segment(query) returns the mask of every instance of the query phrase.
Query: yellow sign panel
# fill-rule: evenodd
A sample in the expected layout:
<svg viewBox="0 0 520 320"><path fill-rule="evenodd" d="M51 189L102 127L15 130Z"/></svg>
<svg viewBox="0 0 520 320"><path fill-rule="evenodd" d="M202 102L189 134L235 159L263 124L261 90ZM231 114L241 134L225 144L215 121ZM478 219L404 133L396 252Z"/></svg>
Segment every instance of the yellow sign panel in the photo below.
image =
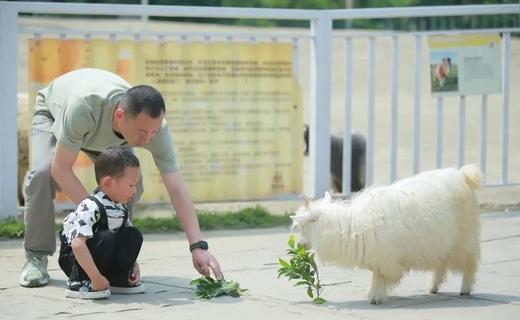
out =
<svg viewBox="0 0 520 320"><path fill-rule="evenodd" d="M90 67L103 69L117 73L132 84L148 84L157 88L164 96L167 108L166 118L172 131L182 174L195 201L217 201L262 198L285 194L299 193L302 189L302 115L301 90L292 73L292 45L280 43L255 43L201 42L187 43L150 41L70 40L39 39L30 41L30 74L31 88L38 89L44 86L56 76L77 68ZM168 196L162 185L160 175L147 151L137 149L142 165L145 182L144 200L149 202L168 201ZM94 187L91 164L83 160L75 166L76 172L89 187Z"/></svg>
<svg viewBox="0 0 520 320"><path fill-rule="evenodd" d="M499 45L501 41L500 35L496 34L465 34L463 35L439 35L429 36L427 40L430 49L441 49L450 48L469 47L473 47L486 46L492 43Z"/></svg>

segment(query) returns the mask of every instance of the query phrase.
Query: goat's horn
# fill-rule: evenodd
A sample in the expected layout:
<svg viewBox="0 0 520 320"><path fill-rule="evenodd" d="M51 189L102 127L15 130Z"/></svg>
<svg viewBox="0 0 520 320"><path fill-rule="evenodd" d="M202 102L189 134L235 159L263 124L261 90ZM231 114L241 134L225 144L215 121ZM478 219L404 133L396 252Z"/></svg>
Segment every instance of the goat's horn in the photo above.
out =
<svg viewBox="0 0 520 320"><path fill-rule="evenodd" d="M306 208L307 206L308 208L308 206L313 199L312 198L307 196L303 194L301 194L301 196L305 202L304 204Z"/></svg>

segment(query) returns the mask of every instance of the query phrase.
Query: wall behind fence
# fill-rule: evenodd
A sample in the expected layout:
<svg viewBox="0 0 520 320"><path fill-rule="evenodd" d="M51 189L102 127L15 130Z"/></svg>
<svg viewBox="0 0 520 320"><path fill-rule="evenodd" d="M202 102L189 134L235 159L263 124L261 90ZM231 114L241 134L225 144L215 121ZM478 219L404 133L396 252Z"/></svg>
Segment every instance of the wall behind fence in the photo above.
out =
<svg viewBox="0 0 520 320"><path fill-rule="evenodd" d="M302 191L302 149L301 128L303 108L301 102L301 90L292 73L292 43L260 43L191 42L139 39L50 39L30 39L29 44L29 77L32 94L60 74L82 67L94 67L116 72L132 84L147 84L155 86L164 96L167 108L166 118L172 131L183 176L195 201L220 201L259 198L298 193ZM162 185L160 176L148 152L137 149L142 162L145 185L144 201L153 202L168 201L168 196ZM90 188L94 186L92 165L83 154L75 164L75 171Z"/></svg>

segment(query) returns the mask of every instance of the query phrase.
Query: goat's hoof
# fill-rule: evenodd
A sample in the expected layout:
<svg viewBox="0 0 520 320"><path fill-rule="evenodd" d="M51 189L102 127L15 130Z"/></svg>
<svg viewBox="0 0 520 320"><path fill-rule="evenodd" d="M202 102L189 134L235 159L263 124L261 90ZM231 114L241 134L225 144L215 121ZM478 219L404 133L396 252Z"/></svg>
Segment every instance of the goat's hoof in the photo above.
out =
<svg viewBox="0 0 520 320"><path fill-rule="evenodd" d="M378 298L380 299L376 298L371 298L370 303L370 304L375 305L377 305L382 304L383 300L384 299Z"/></svg>
<svg viewBox="0 0 520 320"><path fill-rule="evenodd" d="M438 292L438 288L436 287L431 288L429 291L431 294L437 294Z"/></svg>
<svg viewBox="0 0 520 320"><path fill-rule="evenodd" d="M470 292L469 291L465 292L467 291L461 291L460 294L462 296L469 296L470 294Z"/></svg>

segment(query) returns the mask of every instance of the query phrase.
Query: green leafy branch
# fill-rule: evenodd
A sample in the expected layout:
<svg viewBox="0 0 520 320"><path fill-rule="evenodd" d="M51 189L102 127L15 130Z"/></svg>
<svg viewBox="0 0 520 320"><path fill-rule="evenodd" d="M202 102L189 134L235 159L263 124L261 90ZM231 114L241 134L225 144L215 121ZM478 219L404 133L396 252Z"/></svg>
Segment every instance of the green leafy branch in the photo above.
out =
<svg viewBox="0 0 520 320"><path fill-rule="evenodd" d="M327 301L320 296L324 288L320 284L318 269L315 260L315 254L305 249L303 245L295 243L295 236L291 235L288 242L289 248L286 252L292 257L288 262L280 258L278 262L280 266L278 270L278 279L282 276L286 277L290 280L298 280L294 286L307 286L307 295L317 304L322 304Z"/></svg>
<svg viewBox="0 0 520 320"><path fill-rule="evenodd" d="M240 288L239 283L231 281L226 281L223 279L215 280L210 277L201 277L191 281L190 285L196 285L196 293L197 297L205 299L209 299L220 296L227 295L234 297L240 297L247 289Z"/></svg>

